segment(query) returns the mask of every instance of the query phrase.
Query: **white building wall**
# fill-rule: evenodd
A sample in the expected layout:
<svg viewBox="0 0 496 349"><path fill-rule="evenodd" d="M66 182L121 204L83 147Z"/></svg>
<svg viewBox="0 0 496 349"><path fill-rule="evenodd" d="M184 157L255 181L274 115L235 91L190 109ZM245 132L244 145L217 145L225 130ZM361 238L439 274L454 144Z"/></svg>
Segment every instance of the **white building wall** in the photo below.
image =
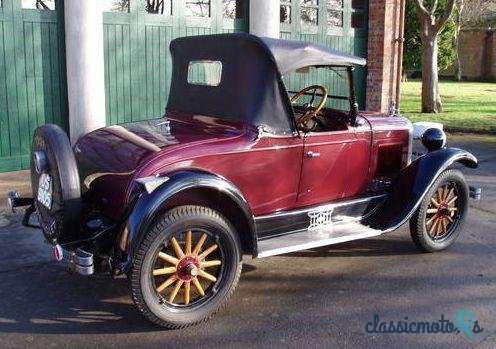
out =
<svg viewBox="0 0 496 349"><path fill-rule="evenodd" d="M103 32L103 23L101 7L101 0L65 0L64 5L67 75L70 136L71 142L75 143L80 136L97 128L105 126L106 122L105 109L104 53Z"/></svg>

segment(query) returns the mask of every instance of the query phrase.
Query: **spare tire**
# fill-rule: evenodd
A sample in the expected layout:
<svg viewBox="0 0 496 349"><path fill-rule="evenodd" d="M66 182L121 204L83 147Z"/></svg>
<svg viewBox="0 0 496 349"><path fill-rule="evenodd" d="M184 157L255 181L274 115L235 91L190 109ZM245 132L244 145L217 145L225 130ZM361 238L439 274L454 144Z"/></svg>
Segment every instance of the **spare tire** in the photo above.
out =
<svg viewBox="0 0 496 349"><path fill-rule="evenodd" d="M56 125L48 124L37 128L33 137L31 157L31 181L35 206L40 224L47 240L52 243L64 243L73 241L79 237L82 210L80 181L75 157L68 137L64 130Z"/></svg>

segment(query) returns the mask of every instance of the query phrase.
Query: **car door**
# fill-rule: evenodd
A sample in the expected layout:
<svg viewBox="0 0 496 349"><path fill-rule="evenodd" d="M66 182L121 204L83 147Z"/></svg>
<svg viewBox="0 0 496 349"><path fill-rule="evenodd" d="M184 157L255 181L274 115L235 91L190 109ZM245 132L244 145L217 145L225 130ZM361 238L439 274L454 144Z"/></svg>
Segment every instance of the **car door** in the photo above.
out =
<svg viewBox="0 0 496 349"><path fill-rule="evenodd" d="M358 134L354 127L349 126L347 130L324 132L310 132L304 135L304 148L300 181L297 202L298 206L303 206L319 204L355 196L363 193L368 184L368 171L370 156L370 133L365 129Z"/></svg>

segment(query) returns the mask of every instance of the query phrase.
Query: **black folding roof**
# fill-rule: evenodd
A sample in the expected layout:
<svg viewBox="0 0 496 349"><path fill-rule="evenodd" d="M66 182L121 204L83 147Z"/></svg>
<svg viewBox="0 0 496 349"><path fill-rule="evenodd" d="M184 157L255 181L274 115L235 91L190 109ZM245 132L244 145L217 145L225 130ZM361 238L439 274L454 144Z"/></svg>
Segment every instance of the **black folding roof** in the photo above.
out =
<svg viewBox="0 0 496 349"><path fill-rule="evenodd" d="M365 59L352 56L317 45L303 42L263 38L244 33L234 33L232 34L222 34L184 37L173 40L170 45L173 63L172 80L167 108L190 113L201 114L249 124L255 126L263 125L277 134L291 133L295 128L293 110L281 76L293 70L308 66L321 65L347 66L354 65L365 65ZM188 83L188 74L189 64L193 61L219 61L223 64L220 84L216 86L197 85Z"/></svg>
<svg viewBox="0 0 496 349"><path fill-rule="evenodd" d="M350 55L318 44L299 41L268 38L260 38L267 46L276 60L278 68L282 75L301 68L318 65L325 66L329 65L334 66L350 66L355 65L362 66L366 66L366 59Z"/></svg>

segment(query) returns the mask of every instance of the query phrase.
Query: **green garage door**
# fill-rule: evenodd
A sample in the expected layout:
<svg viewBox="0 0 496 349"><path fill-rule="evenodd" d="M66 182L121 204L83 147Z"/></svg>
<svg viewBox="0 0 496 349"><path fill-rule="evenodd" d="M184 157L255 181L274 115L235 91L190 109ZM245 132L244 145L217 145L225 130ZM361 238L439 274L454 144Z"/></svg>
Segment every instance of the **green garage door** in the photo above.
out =
<svg viewBox="0 0 496 349"><path fill-rule="evenodd" d="M107 0L110 4L106 8L104 17L105 69L106 93L106 115L108 124L152 118L163 114L167 101L171 75L171 59L168 46L173 38L189 35L199 35L239 31L247 31L248 0L141 0L121 1Z"/></svg>
<svg viewBox="0 0 496 349"><path fill-rule="evenodd" d="M171 71L171 61L168 47L171 40L179 36L208 34L248 30L248 0L101 0L105 11L103 17L104 29L106 115L108 124L152 118L162 114L167 102ZM0 0L0 172L27 168L29 161L29 151L32 132L39 125L46 123L56 123L67 129L68 116L63 21L63 0ZM281 37L318 42L337 49L365 57L367 48L367 0L281 0ZM320 82L333 87L332 94L344 93L344 85L338 83L333 76L323 75L314 77ZM359 100L363 106L365 98L365 69L356 72ZM306 81L297 78L290 82L291 87L300 85Z"/></svg>
<svg viewBox="0 0 496 349"><path fill-rule="evenodd" d="M368 0L281 0L281 38L307 41L319 43L331 48L362 57L367 57ZM292 74L287 81L290 90L298 90L303 86L318 83L330 88L330 95L348 96L348 86L336 73L320 70L312 72L313 75L303 74ZM365 106L366 68L357 68L354 75L358 101L361 108ZM345 101L332 100L333 107L343 108L349 108L349 104Z"/></svg>
<svg viewBox="0 0 496 349"><path fill-rule="evenodd" d="M167 100L170 81L170 58L168 46L173 37L239 31L247 31L248 1L240 0L100 0L103 7L105 58L106 111L107 124L157 117L163 113ZM37 126L46 123L56 123L67 129L68 125L68 115L64 43L63 0L0 0L0 172L22 169L29 167L29 152L32 133Z"/></svg>
<svg viewBox="0 0 496 349"><path fill-rule="evenodd" d="M57 1L57 10L54 0L0 0L0 171L9 171L27 168L29 164L29 152L32 132L39 125L46 123L55 123L67 128L67 104L65 71L65 57L62 14L63 10Z"/></svg>

